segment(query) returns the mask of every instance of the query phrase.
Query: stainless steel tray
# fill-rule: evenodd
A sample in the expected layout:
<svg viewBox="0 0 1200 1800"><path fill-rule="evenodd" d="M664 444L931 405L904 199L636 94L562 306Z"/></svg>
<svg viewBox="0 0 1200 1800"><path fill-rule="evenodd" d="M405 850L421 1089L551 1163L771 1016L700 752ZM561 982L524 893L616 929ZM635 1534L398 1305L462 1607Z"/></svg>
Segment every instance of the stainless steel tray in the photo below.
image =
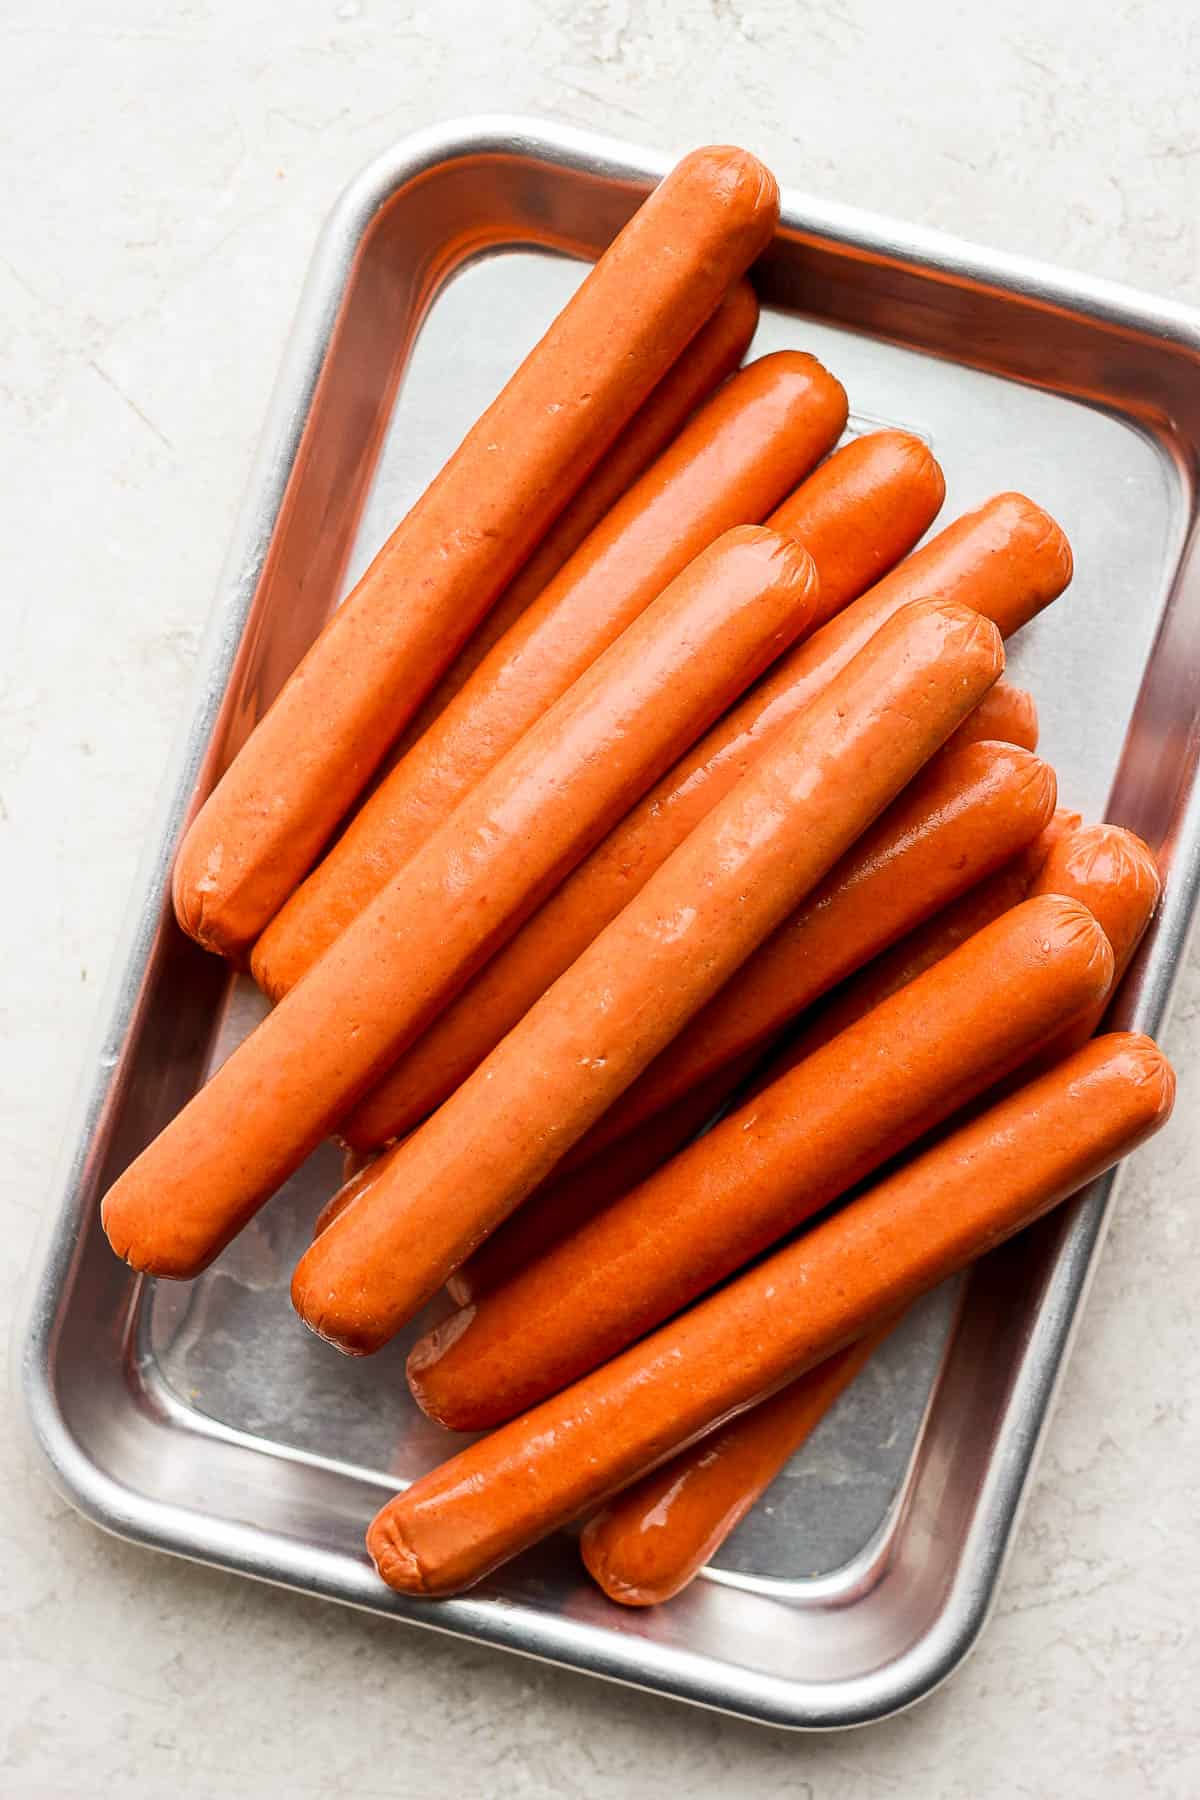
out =
<svg viewBox="0 0 1200 1800"><path fill-rule="evenodd" d="M321 1151L207 1275L189 1287L141 1283L110 1255L98 1227L97 1195L248 1027L259 1001L175 930L167 904L168 869L181 824L347 586L582 275L578 257L594 258L667 164L660 156L549 125L489 118L416 135L373 164L340 201L317 250L202 659L201 680L76 1122L25 1327L22 1384L34 1435L51 1478L83 1513L120 1535L234 1570L778 1725L834 1728L880 1717L921 1697L953 1669L980 1631L997 1582L1111 1201L1112 1181L989 1259L956 1291L933 1296L883 1353L701 1580L670 1607L629 1613L608 1605L581 1575L573 1544L562 1538L517 1561L472 1595L442 1604L397 1598L377 1583L364 1554L362 1530L384 1495L446 1455L448 1440L407 1402L400 1346L364 1365L339 1358L298 1327L286 1299L290 1267L339 1171L332 1151ZM1011 670L1035 688L1064 799L1131 825L1162 850L1169 872L1164 908L1120 1002L1121 1018L1153 1030L1162 1020L1197 889L1200 813L1196 773L1200 687L1200 573L1192 547L1200 421L1200 317L1183 309L790 194L777 240L757 274L766 309L755 349L800 345L826 358L850 389L855 425L902 423L930 439L950 479L944 519L1006 486L1026 488L1063 521L1078 552L1075 587L1012 646Z"/></svg>

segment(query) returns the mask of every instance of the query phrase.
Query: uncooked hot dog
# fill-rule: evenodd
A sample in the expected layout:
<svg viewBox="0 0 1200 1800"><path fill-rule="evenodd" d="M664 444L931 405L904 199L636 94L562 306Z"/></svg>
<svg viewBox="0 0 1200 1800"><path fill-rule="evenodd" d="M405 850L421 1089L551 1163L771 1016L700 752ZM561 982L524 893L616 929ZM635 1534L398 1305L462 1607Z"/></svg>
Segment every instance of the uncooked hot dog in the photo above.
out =
<svg viewBox="0 0 1200 1800"><path fill-rule="evenodd" d="M367 1546L384 1581L399 1591L442 1596L470 1586L504 1561L603 1501L702 1434L812 1368L1076 1191L1160 1128L1170 1114L1175 1084L1170 1066L1152 1041L1132 1033L1101 1038L947 1137L799 1238L618 1357L526 1415L470 1446L386 1504L367 1531Z"/></svg>
<svg viewBox="0 0 1200 1800"><path fill-rule="evenodd" d="M550 328L385 545L348 600L337 610L223 775L184 838L173 877L176 913L183 928L212 950L238 957L248 949L310 866L412 713L595 464L729 289L770 240L778 215L778 187L762 164L742 150L713 146L686 156L631 219Z"/></svg>
<svg viewBox="0 0 1200 1800"><path fill-rule="evenodd" d="M350 1352L367 1353L383 1344L498 1224L524 1200L577 1140L935 751L1002 671L1004 650L991 623L949 602L913 605L887 624L815 702L789 736L767 753L443 1107L386 1158L386 1172L309 1247L293 1278L293 1302L312 1327ZM316 973L292 990L301 996Z"/></svg>
<svg viewBox="0 0 1200 1800"><path fill-rule="evenodd" d="M1111 824L1098 824L1079 828L1053 845L1031 890L1035 894L1057 893L1076 898L1091 910L1105 932L1114 954L1113 991L1121 982L1151 920L1161 892L1161 878L1156 860L1148 845L1131 831ZM1106 995L1089 1014L1078 1020L1044 1052L1048 1062L1067 1055L1094 1034L1112 997Z"/></svg>
<svg viewBox="0 0 1200 1800"><path fill-rule="evenodd" d="M946 492L943 473L925 442L903 431L885 430L864 435L839 448L770 517L771 526L805 544L822 578L817 623L824 623L880 579L911 550L938 514Z"/></svg>

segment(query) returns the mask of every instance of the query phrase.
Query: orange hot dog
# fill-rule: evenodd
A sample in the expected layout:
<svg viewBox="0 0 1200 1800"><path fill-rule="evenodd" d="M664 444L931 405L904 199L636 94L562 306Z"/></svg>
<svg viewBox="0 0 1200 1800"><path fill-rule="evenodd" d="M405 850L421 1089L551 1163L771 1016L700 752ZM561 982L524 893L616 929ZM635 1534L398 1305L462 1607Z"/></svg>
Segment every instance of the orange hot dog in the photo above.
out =
<svg viewBox="0 0 1200 1800"><path fill-rule="evenodd" d="M1071 564L1067 541L1049 516L1020 496L1004 495L954 523L790 654L656 786L529 923L343 1125L347 1140L360 1148L376 1148L425 1115L460 1084L555 979L569 966L772 742L792 726L806 706L897 608L930 592L954 599L993 619L1007 635L1055 597L1069 579ZM846 533L856 529L851 507L847 508Z"/></svg>
<svg viewBox="0 0 1200 1800"><path fill-rule="evenodd" d="M487 653L519 617L632 484L668 446L696 407L734 371L752 340L759 318L758 300L748 280L737 281L717 309L648 396L469 639L448 670L411 719L390 753L395 757L411 747L466 682Z"/></svg>
<svg viewBox="0 0 1200 1800"><path fill-rule="evenodd" d="M1052 848L1030 892L1063 894L1078 900L1092 911L1108 938L1114 957L1113 991L1124 976L1153 915L1161 893L1161 877L1154 854L1141 838L1126 829L1106 823L1080 828L1059 840ZM1112 995L1102 997L1092 1011L1079 1020L1044 1052L1047 1062L1064 1057L1089 1039L1099 1026Z"/></svg>
<svg viewBox="0 0 1200 1800"><path fill-rule="evenodd" d="M175 908L181 926L209 949L241 957L311 865L409 717L631 416L772 236L778 216L778 186L758 160L735 148L711 147L686 156L631 219L543 337L385 545L348 600L338 609L225 772L184 838L174 873Z"/></svg>
<svg viewBox="0 0 1200 1800"><path fill-rule="evenodd" d="M805 1373L1073 1194L1158 1130L1170 1114L1176 1084L1169 1063L1148 1037L1123 1033L1102 1037L956 1131L736 1280L535 1410L465 1449L383 1506L367 1533L367 1547L384 1582L399 1591L442 1596L470 1586L504 1561L605 1500L705 1432Z"/></svg>
<svg viewBox="0 0 1200 1800"><path fill-rule="evenodd" d="M737 981L718 993L592 1130L575 1153L577 1161L596 1154L737 1057L765 1043L823 994L1028 844L1052 814L1056 785L1050 766L1015 746L980 742L944 752L794 914L767 939L741 969Z"/></svg>
<svg viewBox="0 0 1200 1800"><path fill-rule="evenodd" d="M839 435L847 413L843 388L810 355L783 350L737 373L697 414L647 473L625 495L541 594L489 653L426 734L387 775L319 866L293 894L259 940L250 963L256 980L276 1000L295 983L486 773L698 553L730 527L756 522Z"/></svg>
<svg viewBox="0 0 1200 1800"><path fill-rule="evenodd" d="M894 1326L889 1322L710 1434L628 1488L587 1523L580 1540L581 1556L589 1573L609 1599L628 1606L656 1605L678 1594L705 1566L847 1389Z"/></svg>
<svg viewBox="0 0 1200 1800"><path fill-rule="evenodd" d="M910 551L935 518L945 497L945 481L938 463L923 440L903 431L885 430L861 436L836 451L770 517L771 526L803 543L819 569L821 588L816 624L824 623L881 578Z"/></svg>
<svg viewBox="0 0 1200 1800"><path fill-rule="evenodd" d="M1004 653L996 628L966 609L944 602L913 606L883 628L808 711L789 737L771 749L440 1110L384 1160L387 1172L309 1247L295 1274L292 1299L309 1325L344 1349L363 1354L380 1346L544 1178L567 1151L933 753L1001 671Z"/></svg>
<svg viewBox="0 0 1200 1800"><path fill-rule="evenodd" d="M1003 897L920 966L927 967L975 930L1023 897L1047 851L1034 848L1049 836L1049 827L1034 837L1054 798L1054 773L1025 754L990 745L954 754L945 748L913 786L823 883L812 903L819 933L802 979L818 991L848 961L869 956L872 944L898 928L897 904L906 918L931 905L929 880L935 894L1013 856L1023 842L1030 846L954 905L965 907L984 889L999 884ZM622 1137L605 1143L605 1120L565 1158L562 1168L483 1244L446 1285L461 1305L506 1278L635 1184L626 1174L631 1167L642 1178L684 1145L738 1088L757 1065L762 1049L757 1042ZM868 963L868 972L887 960L886 955ZM810 1031L818 1031L826 1013L820 1012ZM769 1076L784 1072L773 1060ZM936 914L938 923L954 908ZM880 854L881 843L895 855ZM862 1004L850 1017L870 1009ZM885 992L904 984L898 978Z"/></svg>
<svg viewBox="0 0 1200 1800"><path fill-rule="evenodd" d="M1059 808L1028 848L907 935L841 985L788 1045L780 1060L771 1067L780 1074L809 1055L1028 896L1054 845L1081 824L1081 814Z"/></svg>
<svg viewBox="0 0 1200 1800"><path fill-rule="evenodd" d="M1077 902L1048 895L1014 909L719 1123L708 1134L578 1231L421 1339L408 1357L409 1383L423 1411L455 1430L485 1429L512 1417L606 1360L732 1273L1036 1053L1108 991L1113 967L1111 948L1095 919Z"/></svg>
<svg viewBox="0 0 1200 1800"><path fill-rule="evenodd" d="M802 628L815 585L814 567L802 548L762 528L746 527L730 533L696 559L489 774L417 855L109 1191L102 1216L114 1248L137 1268L178 1278L195 1274L223 1247L452 993L685 745Z"/></svg>
<svg viewBox="0 0 1200 1800"><path fill-rule="evenodd" d="M1036 750L1038 742L1038 714L1033 696L1023 689L1001 680L984 698L955 734L950 747L960 747L968 743L987 741L1000 741L1021 746L1031 751Z"/></svg>

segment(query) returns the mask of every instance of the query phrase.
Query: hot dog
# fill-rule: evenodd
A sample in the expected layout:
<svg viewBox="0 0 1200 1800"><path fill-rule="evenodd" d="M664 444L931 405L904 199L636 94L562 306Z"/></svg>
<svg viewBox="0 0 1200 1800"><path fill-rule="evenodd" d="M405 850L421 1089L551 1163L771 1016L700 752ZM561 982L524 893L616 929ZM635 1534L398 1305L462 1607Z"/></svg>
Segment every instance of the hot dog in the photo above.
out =
<svg viewBox="0 0 1200 1800"><path fill-rule="evenodd" d="M1107 823L1081 827L1054 844L1030 892L1036 894L1057 893L1077 899L1091 910L1106 934L1114 955L1113 991L1120 984L1150 922L1161 893L1161 876L1152 850L1131 831ZM1111 996L1105 996L1046 1050L1047 1063L1066 1055L1090 1038L1099 1026Z"/></svg>
<svg viewBox="0 0 1200 1800"><path fill-rule="evenodd" d="M317 868L291 896L254 948L251 964L256 980L275 999L293 985L487 772L694 557L728 528L761 520L776 501L836 440L846 419L844 390L811 355L783 350L737 373L697 414L647 473L623 497L533 604L498 642L423 737L388 774Z"/></svg>
<svg viewBox="0 0 1200 1800"><path fill-rule="evenodd" d="M1098 919L1115 956L1114 985L1123 977L1158 905L1163 883L1153 849L1118 824L1084 824L1053 845L1031 890L1036 895L1067 895L1080 902ZM1095 1013L1083 1043L1101 1021L1101 1013Z"/></svg>
<svg viewBox="0 0 1200 1800"><path fill-rule="evenodd" d="M1159 1129L1171 1112L1175 1080L1169 1064L1151 1040L1133 1033L1105 1036L945 1138L799 1238L618 1357L526 1415L460 1452L385 1505L368 1530L367 1547L383 1580L398 1591L442 1596L470 1586L504 1561L603 1501L714 1426L803 1374L1071 1195Z"/></svg>
<svg viewBox="0 0 1200 1800"><path fill-rule="evenodd" d="M293 1301L308 1324L346 1350L363 1354L380 1346L535 1187L599 1116L934 752L1001 672L1004 651L994 626L963 608L941 601L914 606L886 625L808 710L791 735L768 752L442 1108L384 1160L387 1171L308 1248L293 1279Z"/></svg>
<svg viewBox="0 0 1200 1800"><path fill-rule="evenodd" d="M625 1490L587 1523L580 1540L581 1555L588 1571L608 1598L628 1606L659 1604L679 1593L703 1568L857 1376L892 1328L890 1323L839 1352L767 1400L737 1416Z"/></svg>
<svg viewBox="0 0 1200 1800"><path fill-rule="evenodd" d="M905 922L936 906L939 896L964 886L998 864L1006 865L993 881L1008 881L1014 854L1023 862L1054 802L1054 772L1024 751L988 743L953 752L948 746L834 869L796 916L806 919L807 930L796 929L794 954L780 986L768 985L768 1013L775 1018L794 1002L798 1011L901 930ZM447 1285L461 1305L516 1270L634 1185L624 1177L629 1166L647 1174L683 1146L740 1086L758 1062L767 1030L746 1032L751 1044L619 1137L602 1118L545 1184L469 1258ZM1032 866L1019 888L987 915L990 919L1022 897L1034 874ZM622 1100L613 1112L619 1130Z"/></svg>
<svg viewBox="0 0 1200 1800"><path fill-rule="evenodd" d="M871 636L900 606L930 591L951 597L993 619L1007 635L1060 593L1070 576L1070 551L1061 532L1048 515L1020 496L1004 495L957 521L793 651L645 797L425 1036L342 1125L346 1139L360 1149L377 1148L427 1113L454 1089L617 913L696 825Z"/></svg>
<svg viewBox="0 0 1200 1800"><path fill-rule="evenodd" d="M816 623L824 623L881 578L912 549L936 516L946 495L943 473L925 442L903 431L885 430L864 435L839 448L770 517L771 527L802 542L818 567L822 582Z"/></svg>
<svg viewBox="0 0 1200 1800"><path fill-rule="evenodd" d="M486 655L639 476L666 449L695 408L737 367L756 330L759 313L757 298L748 280L737 281L715 312L651 392L499 598L401 734L390 754L395 757L409 749L462 687Z"/></svg>
<svg viewBox="0 0 1200 1800"><path fill-rule="evenodd" d="M1081 814L1060 808L1027 849L899 941L840 986L790 1043L787 1066L793 1066L933 965L1028 896L1054 845L1081 824Z"/></svg>
<svg viewBox="0 0 1200 1800"><path fill-rule="evenodd" d="M1012 910L715 1126L708 1134L578 1231L421 1339L408 1357L409 1384L423 1411L455 1430L489 1429L590 1371L739 1268L1037 1052L1107 993L1114 965L1110 946L1095 919L1078 903L1048 895Z"/></svg>
<svg viewBox="0 0 1200 1800"><path fill-rule="evenodd" d="M763 528L745 527L729 534L697 558L487 776L427 844L110 1190L102 1213L115 1250L140 1270L186 1278L205 1266L485 957L698 732L802 628L816 581L812 563L800 547Z"/></svg>
<svg viewBox="0 0 1200 1800"><path fill-rule="evenodd" d="M1038 747L1038 719L1035 701L1028 691L1001 680L984 698L955 734L950 747L960 747L969 743L993 740L1018 745L1032 751Z"/></svg>
<svg viewBox="0 0 1200 1800"><path fill-rule="evenodd" d="M762 1045L836 984L1028 844L1047 821L1055 803L1055 780L1049 766L1014 746L982 743L944 752L811 895L754 953L733 983L718 993L595 1126L574 1154L577 1161L595 1155L741 1054Z"/></svg>
<svg viewBox="0 0 1200 1800"><path fill-rule="evenodd" d="M253 942L307 870L413 711L624 425L769 240L778 216L778 189L768 170L744 151L717 146L688 155L640 208L442 471L392 535L348 600L339 608L229 766L188 832L173 877L176 914L184 929L212 950L239 957Z"/></svg>

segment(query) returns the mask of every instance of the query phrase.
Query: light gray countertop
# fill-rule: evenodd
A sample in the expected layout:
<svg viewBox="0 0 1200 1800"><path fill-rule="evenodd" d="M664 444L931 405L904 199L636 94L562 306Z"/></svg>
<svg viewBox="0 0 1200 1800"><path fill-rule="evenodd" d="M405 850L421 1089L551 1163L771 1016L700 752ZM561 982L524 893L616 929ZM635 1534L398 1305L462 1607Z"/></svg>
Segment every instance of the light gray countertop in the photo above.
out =
<svg viewBox="0 0 1200 1800"><path fill-rule="evenodd" d="M3 1158L0 1264L6 1294L20 1289L82 1057L277 361L318 224L344 183L376 151L416 127L480 110L537 112L674 149L721 137L757 149L790 185L1200 303L1200 23L1192 0L1085 10L1074 0L886 6L858 0L428 0L10 0L0 21L5 213L0 269L5 654L0 668ZM1138 1157L1110 1236L996 1615L968 1666L913 1714L852 1734L814 1740L758 1729L150 1555L101 1536L59 1502L30 1470L12 1412L0 1417L0 1790L6 1797L287 1795L596 1797L782 1795L819 1800L996 1800L1013 1795L1190 1797L1200 1792L1200 1600L1197 1275L1200 1270L1200 960L1193 953L1166 1042L1182 1076L1172 1128Z"/></svg>

